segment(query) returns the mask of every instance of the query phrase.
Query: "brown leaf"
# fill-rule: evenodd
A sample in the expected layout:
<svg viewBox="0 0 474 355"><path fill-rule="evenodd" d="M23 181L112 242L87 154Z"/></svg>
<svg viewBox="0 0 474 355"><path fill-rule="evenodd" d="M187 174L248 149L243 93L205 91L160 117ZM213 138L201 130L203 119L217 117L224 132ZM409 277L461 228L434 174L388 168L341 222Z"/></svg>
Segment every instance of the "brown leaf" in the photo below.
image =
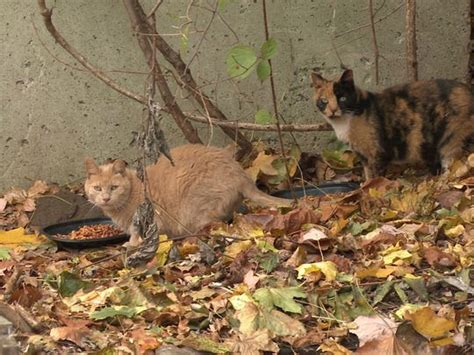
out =
<svg viewBox="0 0 474 355"><path fill-rule="evenodd" d="M50 335L53 340L58 341L63 340L67 340L72 342L84 348L87 344L87 336L91 334L91 332L88 328L82 327L58 327L50 329Z"/></svg>
<svg viewBox="0 0 474 355"><path fill-rule="evenodd" d="M36 209L36 205L34 199L30 198L28 198L23 202L22 207L23 211L28 212L32 212Z"/></svg>
<svg viewBox="0 0 474 355"><path fill-rule="evenodd" d="M24 190L18 189L12 189L12 190L6 193L3 198L11 205L19 203L22 203L26 198L26 193Z"/></svg>
<svg viewBox="0 0 474 355"><path fill-rule="evenodd" d="M0 213L2 213L5 209L7 205L7 200L4 198L0 198Z"/></svg>
<svg viewBox="0 0 474 355"><path fill-rule="evenodd" d="M40 180L36 180L30 188L29 188L27 193L28 197L36 197L40 195L42 195L49 191L49 189L48 184L44 181Z"/></svg>
<svg viewBox="0 0 474 355"><path fill-rule="evenodd" d="M297 349L307 347L311 345L316 345L321 344L326 337L326 334L319 327L315 327L310 330L309 330L307 334L297 338L293 341L292 346Z"/></svg>
<svg viewBox="0 0 474 355"><path fill-rule="evenodd" d="M290 258L286 261L286 266L295 268L299 266L304 263L305 263L307 255L306 251L303 247L298 247L294 252Z"/></svg>
<svg viewBox="0 0 474 355"><path fill-rule="evenodd" d="M457 266L457 262L455 257L451 254L442 251L437 247L433 246L423 250L423 255L426 261L433 267L443 267L452 268Z"/></svg>
<svg viewBox="0 0 474 355"><path fill-rule="evenodd" d="M288 234L299 231L304 224L317 224L320 220L320 214L315 212L312 209L305 207L295 209L284 215L277 215L274 219L267 227L269 231L276 230L283 231Z"/></svg>
<svg viewBox="0 0 474 355"><path fill-rule="evenodd" d="M250 290L254 290L256 286L260 279L260 277L256 276L253 270L249 270L245 275L243 281L243 283L247 285L249 289Z"/></svg>
<svg viewBox="0 0 474 355"><path fill-rule="evenodd" d="M267 352L276 353L278 352L279 348L276 343L272 342L272 336L271 332L267 329L261 329L249 335L239 334L239 340L235 340L230 342L232 345L231 353L237 354L260 355L263 351Z"/></svg>
<svg viewBox="0 0 474 355"><path fill-rule="evenodd" d="M29 308L36 302L41 299L42 295L41 289L28 285L23 285L20 287L16 288L13 292L11 296L11 301L16 302L25 307Z"/></svg>
<svg viewBox="0 0 474 355"><path fill-rule="evenodd" d="M436 200L439 202L441 207L445 208L450 209L457 204L461 200L464 195L463 191L452 190L440 194L436 196Z"/></svg>

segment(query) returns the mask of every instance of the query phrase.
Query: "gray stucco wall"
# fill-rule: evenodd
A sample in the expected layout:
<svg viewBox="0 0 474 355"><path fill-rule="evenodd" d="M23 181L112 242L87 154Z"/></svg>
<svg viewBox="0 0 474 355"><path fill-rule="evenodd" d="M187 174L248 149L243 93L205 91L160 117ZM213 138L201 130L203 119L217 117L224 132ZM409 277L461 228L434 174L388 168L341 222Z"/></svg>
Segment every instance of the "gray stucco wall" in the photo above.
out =
<svg viewBox="0 0 474 355"><path fill-rule="evenodd" d="M135 148L129 146L133 131L139 131L142 114L142 106L115 92L89 74L55 43L45 29L35 1L2 0L0 16L0 166L0 191L12 185L27 185L30 179L42 179L64 183L83 178L82 161L86 155L102 160L109 157L131 159L137 155ZM335 77L341 72L339 57L346 66L353 68L359 85L369 89L381 88L405 81L404 0L377 0L376 26L380 53L380 84L377 88L374 82L374 61L367 3L361 0L268 0L267 4L271 36L278 40L278 52L273 61L280 110L287 122L311 122L322 119L313 112L308 72L317 66L326 75ZM194 76L200 84L207 84L204 91L214 99L230 119L251 121L258 108L272 109L269 83L259 84L255 74L238 84L227 80L225 61L227 51L238 42L259 47L264 39L261 1L232 1L220 14L227 24L217 15L191 66ZM146 67L121 1L117 0L57 0L48 2L48 6L54 5L53 21L66 39L93 63L104 69L122 85L137 93L144 93L144 75L129 72L146 72ZM419 78L446 78L466 80L468 70L470 25L468 0L417 0ZM172 34L180 31L175 27L189 20L185 17L188 0L167 1L160 7L159 28L162 33ZM181 54L187 60L192 57L212 14L203 8L192 7L189 14L191 21L188 49ZM294 135L305 150L316 150L326 143L331 134L302 133ZM165 117L163 126L172 147L183 143L183 138L170 117ZM216 128L211 138L205 125L198 124L202 138L214 145L225 145L227 140ZM247 132L248 136L275 141L276 135ZM166 36L177 49L180 44L179 36ZM148 10L154 5L155 0L142 0ZM177 98L185 97L184 93L174 87ZM186 110L193 110L196 106L183 102ZM208 2L194 1L198 5L206 6ZM284 139L291 145L289 134ZM238 35L238 41L229 27ZM37 35L32 24L38 28Z"/></svg>

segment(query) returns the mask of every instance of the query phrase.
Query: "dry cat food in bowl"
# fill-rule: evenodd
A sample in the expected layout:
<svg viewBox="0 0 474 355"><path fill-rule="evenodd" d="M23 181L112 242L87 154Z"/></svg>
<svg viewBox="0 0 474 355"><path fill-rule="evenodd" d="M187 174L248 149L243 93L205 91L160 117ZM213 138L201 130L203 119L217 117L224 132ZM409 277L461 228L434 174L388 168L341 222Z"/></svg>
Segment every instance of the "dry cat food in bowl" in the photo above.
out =
<svg viewBox="0 0 474 355"><path fill-rule="evenodd" d="M75 240L79 240L99 238L104 238L113 237L124 233L120 229L110 224L98 224L96 225L86 225L81 227L77 230L74 230L67 235L63 236L58 234L59 237L65 237L69 239Z"/></svg>
<svg viewBox="0 0 474 355"><path fill-rule="evenodd" d="M95 218L93 219L80 220L61 223L49 226L43 229L42 231L48 238L57 242L60 246L72 248L81 248L100 247L104 245L118 243L127 241L129 236L112 223L114 222L107 218Z"/></svg>

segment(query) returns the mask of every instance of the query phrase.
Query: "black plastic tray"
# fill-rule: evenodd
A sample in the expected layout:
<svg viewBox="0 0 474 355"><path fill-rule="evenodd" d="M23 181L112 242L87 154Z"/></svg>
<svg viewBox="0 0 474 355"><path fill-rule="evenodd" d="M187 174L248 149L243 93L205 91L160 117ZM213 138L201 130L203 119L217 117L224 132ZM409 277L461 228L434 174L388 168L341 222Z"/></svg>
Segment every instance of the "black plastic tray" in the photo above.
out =
<svg viewBox="0 0 474 355"><path fill-rule="evenodd" d="M123 242L129 239L129 235L124 233L116 236L83 240L74 240L62 238L57 236L58 234L65 235L86 225L105 224L114 224L109 218L94 218L92 219L88 219L65 222L48 226L42 229L42 234L46 235L49 239L54 241L67 248L84 248L101 247L101 246Z"/></svg>
<svg viewBox="0 0 474 355"><path fill-rule="evenodd" d="M307 187L303 188L301 187L293 189L297 198L301 198L305 196L317 196L329 194L349 192L359 188L359 184L351 182L346 182L342 183L328 183L320 185L316 187ZM287 198L291 199L293 194L288 190L280 190L272 193L273 196L278 197Z"/></svg>

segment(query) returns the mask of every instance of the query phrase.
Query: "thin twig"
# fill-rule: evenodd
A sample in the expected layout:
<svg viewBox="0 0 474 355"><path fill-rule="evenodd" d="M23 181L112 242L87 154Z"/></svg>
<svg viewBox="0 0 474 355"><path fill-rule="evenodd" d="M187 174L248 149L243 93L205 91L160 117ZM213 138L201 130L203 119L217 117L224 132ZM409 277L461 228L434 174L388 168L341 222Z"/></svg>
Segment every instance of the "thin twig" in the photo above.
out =
<svg viewBox="0 0 474 355"><path fill-rule="evenodd" d="M192 120L197 122L204 123L208 124L210 119L212 124L222 127L236 128L244 130L265 131L276 131L279 129L273 124L258 124L246 122L232 121L219 121L212 117L207 117L196 115L191 113L187 113L187 117ZM333 129L326 123L321 123L317 124L280 124L280 131L293 132L327 131L331 131Z"/></svg>
<svg viewBox="0 0 474 355"><path fill-rule="evenodd" d="M72 56L86 68L95 76L109 86L120 93L141 103L146 103L146 99L144 96L138 95L122 87L109 77L100 69L91 64L87 59L68 43L65 39L57 30L52 22L52 11L46 7L45 0L37 0L40 11L47 29L56 41L62 47Z"/></svg>
<svg viewBox="0 0 474 355"><path fill-rule="evenodd" d="M149 18L153 16L154 16L155 12L157 11L159 7L163 2L163 0L158 0L154 7L152 9L146 17Z"/></svg>
<svg viewBox="0 0 474 355"><path fill-rule="evenodd" d="M343 32L341 32L335 35L335 38L338 38L352 32L360 30L371 26L371 23L368 23L348 30ZM374 24L377 24L382 21L389 17L400 9L404 4L402 3L391 11L391 12L375 21L374 20Z"/></svg>
<svg viewBox="0 0 474 355"><path fill-rule="evenodd" d="M369 10L371 29L373 48L374 52L375 70L375 81L378 86L379 83L379 51L377 43L376 31L375 28L373 4L373 0L369 0Z"/></svg>
<svg viewBox="0 0 474 355"><path fill-rule="evenodd" d="M162 99L167 110L170 112L176 123L183 133L187 141L191 143L202 143L196 130L186 118L173 95L167 82L164 76L158 61L154 58L152 45L147 37L138 34L137 38L140 48L141 48L150 69L156 71L156 83ZM134 31L144 33L152 33L150 24L147 21L146 16L138 0L123 0L124 5L128 14Z"/></svg>
<svg viewBox="0 0 474 355"><path fill-rule="evenodd" d="M281 153L283 157L285 168L288 186L291 193L293 199L297 202L296 196L293 188L289 171L287 157L285 151L280 124L277 102L272 63L271 59L267 59L270 67L270 82L272 97L273 106L275 115L276 125L279 140L280 144ZM266 0L263 0L262 4L263 6L264 27L265 33L265 40L268 41L270 37L269 36L268 20L267 16L266 5Z"/></svg>
<svg viewBox="0 0 474 355"><path fill-rule="evenodd" d="M408 78L413 81L418 80L418 70L417 55L416 32L416 0L405 0L406 10L406 49L407 71Z"/></svg>

